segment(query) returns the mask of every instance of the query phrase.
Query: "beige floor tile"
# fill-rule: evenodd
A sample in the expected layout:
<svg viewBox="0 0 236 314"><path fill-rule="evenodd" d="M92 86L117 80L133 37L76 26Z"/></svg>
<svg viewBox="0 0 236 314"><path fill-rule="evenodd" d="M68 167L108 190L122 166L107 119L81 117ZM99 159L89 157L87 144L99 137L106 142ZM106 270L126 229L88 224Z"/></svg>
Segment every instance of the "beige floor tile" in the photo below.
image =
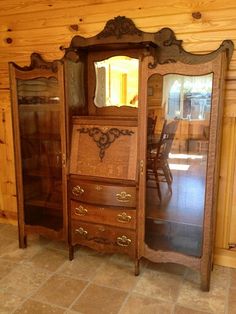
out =
<svg viewBox="0 0 236 314"><path fill-rule="evenodd" d="M228 305L228 314L235 314L236 312L236 289L231 289L229 290Z"/></svg>
<svg viewBox="0 0 236 314"><path fill-rule="evenodd" d="M88 282L75 279L61 275L56 274L50 278L36 293L33 298L39 301L54 304L63 307L69 307L82 291Z"/></svg>
<svg viewBox="0 0 236 314"><path fill-rule="evenodd" d="M45 283L51 274L47 271L42 269L30 266L30 265L23 264L16 267L6 276L0 281L0 291L14 294L20 296L24 297L28 297L32 293L36 291L43 283Z"/></svg>
<svg viewBox="0 0 236 314"><path fill-rule="evenodd" d="M167 302L165 302L151 298L150 298L143 296L133 293L135 294L130 295L126 303L122 308L122 310L118 313L121 314L161 314L171 314L174 306L174 304Z"/></svg>
<svg viewBox="0 0 236 314"><path fill-rule="evenodd" d="M222 288L227 289L229 285L230 274L230 270L229 268L220 266L214 265L213 271L211 273L211 287L218 286L220 282L221 289Z"/></svg>
<svg viewBox="0 0 236 314"><path fill-rule="evenodd" d="M104 259L102 256L96 255L92 255L92 256L85 254L80 254L75 257L72 261L67 260L63 265L60 270L60 274L61 273L65 275L72 276L75 278L84 280L88 280L92 279L95 275L100 266L104 263Z"/></svg>
<svg viewBox="0 0 236 314"><path fill-rule="evenodd" d="M236 289L236 269L230 269L230 287Z"/></svg>
<svg viewBox="0 0 236 314"><path fill-rule="evenodd" d="M16 314L62 314L66 311L65 310L54 306L38 302L34 300L29 299L18 309L13 313Z"/></svg>
<svg viewBox="0 0 236 314"><path fill-rule="evenodd" d="M177 305L176 306L174 312L174 314L211 314L211 312L200 311L195 309L188 308Z"/></svg>
<svg viewBox="0 0 236 314"><path fill-rule="evenodd" d="M187 269L185 266L172 263L158 263L148 262L146 266L147 268L148 269L163 272L171 274L179 275L182 276L186 274Z"/></svg>
<svg viewBox="0 0 236 314"><path fill-rule="evenodd" d="M47 245L48 249L49 248L65 251L68 256L69 256L69 249L68 244L62 241L50 241Z"/></svg>
<svg viewBox="0 0 236 314"><path fill-rule="evenodd" d="M114 254L110 256L109 261L111 261L113 263L124 265L128 265L132 267L134 267L134 262L129 256L121 254Z"/></svg>
<svg viewBox="0 0 236 314"><path fill-rule="evenodd" d="M68 260L68 256L67 255L64 251L56 250L48 248L44 248L41 250L35 255L30 260L30 262L33 266L43 268L49 271L54 272L64 263Z"/></svg>
<svg viewBox="0 0 236 314"><path fill-rule="evenodd" d="M6 260L0 258L0 280L5 276L9 274L13 268L17 266L17 264L13 262Z"/></svg>
<svg viewBox="0 0 236 314"><path fill-rule="evenodd" d="M16 240L9 238L7 238L3 237L0 233L0 257L2 257L12 252L13 251L17 250L19 248L18 246L18 242Z"/></svg>
<svg viewBox="0 0 236 314"><path fill-rule="evenodd" d="M17 244L13 246L11 246L11 250L8 250L1 255L1 258L6 259L10 261L13 261L17 263L25 261L27 261L30 259L40 251L42 250L42 249L41 245L37 244L31 244L31 243L24 249L20 249Z"/></svg>
<svg viewBox="0 0 236 314"><path fill-rule="evenodd" d="M225 304L227 290L223 287L221 287L220 282L216 285L217 284L211 285L210 292L204 292L200 290L200 285L187 281L185 281L181 287L178 299L178 304L184 307L196 309L200 311L204 311L217 314L224 314L226 302Z"/></svg>
<svg viewBox="0 0 236 314"><path fill-rule="evenodd" d="M24 300L24 298L19 296L0 291L0 313L3 314L12 313L12 311L18 307Z"/></svg>
<svg viewBox="0 0 236 314"><path fill-rule="evenodd" d="M116 314L119 310L127 295L125 292L118 290L90 284L80 297L78 301L73 305L72 310L78 311L84 314Z"/></svg>
<svg viewBox="0 0 236 314"><path fill-rule="evenodd" d="M9 225L4 225L4 226L1 230L1 235L9 239L9 238L15 240L19 239L18 238L18 230L17 226L12 225L8 224Z"/></svg>
<svg viewBox="0 0 236 314"><path fill-rule="evenodd" d="M133 290L136 292L150 297L159 299L165 301L172 302L176 301L180 288L182 281L182 277L177 275L160 272L146 269L139 277L139 280L135 289Z"/></svg>
<svg viewBox="0 0 236 314"><path fill-rule="evenodd" d="M113 287L117 287L122 290L127 291L129 291L135 286L139 279L138 277L134 275L134 265L126 264L122 264L109 260L111 261L108 261L104 264L102 266L96 274L93 280L93 283L100 285L104 285L113 288Z"/></svg>

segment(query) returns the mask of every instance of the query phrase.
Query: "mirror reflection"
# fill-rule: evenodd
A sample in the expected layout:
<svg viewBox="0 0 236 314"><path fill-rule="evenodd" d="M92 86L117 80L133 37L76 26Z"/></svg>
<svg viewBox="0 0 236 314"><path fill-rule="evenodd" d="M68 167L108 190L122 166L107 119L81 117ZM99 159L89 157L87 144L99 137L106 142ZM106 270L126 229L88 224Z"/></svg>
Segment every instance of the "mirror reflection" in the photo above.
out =
<svg viewBox="0 0 236 314"><path fill-rule="evenodd" d="M138 59L127 57L129 56L116 56L105 60L94 62L96 77L96 88L94 102L97 107L115 106L119 107L124 106L138 107L138 79L139 63Z"/></svg>
<svg viewBox="0 0 236 314"><path fill-rule="evenodd" d="M173 251L194 256L202 256L202 232L205 199L206 177L208 147L213 75L195 76L189 76L170 74L163 76L156 74L149 78L147 94L148 111L147 136L147 169L146 192L146 215L145 242L151 248L156 250Z"/></svg>

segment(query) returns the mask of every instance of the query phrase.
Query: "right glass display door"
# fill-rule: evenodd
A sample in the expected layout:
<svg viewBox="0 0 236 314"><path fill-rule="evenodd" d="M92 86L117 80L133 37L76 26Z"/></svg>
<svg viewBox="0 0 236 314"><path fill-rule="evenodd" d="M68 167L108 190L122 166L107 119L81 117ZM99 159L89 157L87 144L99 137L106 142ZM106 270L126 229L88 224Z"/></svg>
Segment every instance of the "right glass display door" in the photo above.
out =
<svg viewBox="0 0 236 314"><path fill-rule="evenodd" d="M203 224L205 203L210 124L213 77L212 73L194 76L190 75L170 74L163 75L156 73L147 78L147 113L146 178L145 221L145 242L150 249L156 250L176 252L191 256L202 257L203 232Z"/></svg>

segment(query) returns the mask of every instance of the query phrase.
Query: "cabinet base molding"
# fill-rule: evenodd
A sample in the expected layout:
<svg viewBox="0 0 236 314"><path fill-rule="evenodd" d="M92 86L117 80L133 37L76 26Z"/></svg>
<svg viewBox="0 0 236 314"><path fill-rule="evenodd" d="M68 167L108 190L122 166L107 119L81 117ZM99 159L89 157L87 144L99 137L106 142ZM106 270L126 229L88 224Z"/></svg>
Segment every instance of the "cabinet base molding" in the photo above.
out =
<svg viewBox="0 0 236 314"><path fill-rule="evenodd" d="M236 250L230 250L217 248L215 249L214 258L214 264L226 267L236 268Z"/></svg>

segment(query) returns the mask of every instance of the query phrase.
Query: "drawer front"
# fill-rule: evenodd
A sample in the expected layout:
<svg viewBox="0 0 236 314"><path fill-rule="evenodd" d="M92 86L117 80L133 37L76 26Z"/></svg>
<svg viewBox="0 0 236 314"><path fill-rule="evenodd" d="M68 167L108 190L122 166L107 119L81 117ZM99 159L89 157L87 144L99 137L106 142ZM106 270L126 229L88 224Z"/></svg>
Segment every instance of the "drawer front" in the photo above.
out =
<svg viewBox="0 0 236 314"><path fill-rule="evenodd" d="M124 253L129 255L134 258L135 254L135 243L136 241L135 232L130 230L108 226L100 224L93 224L72 220L72 233L71 237L72 241L72 245L78 244L90 247L90 248L95 249L101 252L116 253Z"/></svg>
<svg viewBox="0 0 236 314"><path fill-rule="evenodd" d="M81 181L74 180L70 182L71 199L72 198L83 202L95 204L101 204L105 206L113 206L132 207L136 207L136 187L132 186L121 186L105 184L101 184L93 182Z"/></svg>
<svg viewBox="0 0 236 314"><path fill-rule="evenodd" d="M71 200L71 215L72 219L83 221L92 222L100 224L105 224L124 228L135 229L136 227L136 210L132 209L116 207L106 207L87 204Z"/></svg>

